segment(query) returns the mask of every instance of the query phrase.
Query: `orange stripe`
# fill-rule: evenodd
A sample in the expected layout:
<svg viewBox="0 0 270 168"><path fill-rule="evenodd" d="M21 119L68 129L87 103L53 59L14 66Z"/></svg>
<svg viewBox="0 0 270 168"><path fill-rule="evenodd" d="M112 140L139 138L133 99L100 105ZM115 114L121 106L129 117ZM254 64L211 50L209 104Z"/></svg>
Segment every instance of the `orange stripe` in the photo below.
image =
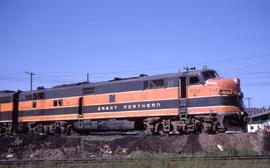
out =
<svg viewBox="0 0 270 168"><path fill-rule="evenodd" d="M48 109L59 108L74 107L79 105L79 97L71 97L69 98L62 98L52 99L40 100L32 101L20 102L19 105L19 111L23 111L35 109L35 110L42 109ZM62 99L63 101L63 105L61 106L53 106L53 101L55 100L59 100ZM32 103L34 102L38 103L36 104L36 108L32 108Z"/></svg>
<svg viewBox="0 0 270 168"><path fill-rule="evenodd" d="M178 115L178 109L176 108L172 109L168 109L156 110L136 111L133 111L117 112L96 113L87 113L83 114L84 119L101 119L118 118L125 118L140 117L144 117L161 116L173 116Z"/></svg>
<svg viewBox="0 0 270 168"><path fill-rule="evenodd" d="M193 85L195 86L191 86L187 87L187 96L188 98L193 97L201 97L208 96L206 97L211 96L219 96L219 86L211 86L197 85Z"/></svg>
<svg viewBox="0 0 270 168"><path fill-rule="evenodd" d="M187 87L187 96L188 98L195 97L207 97L216 96L220 96L219 91L221 88L221 86L219 85L209 85L211 86L203 85L193 85L195 86L191 86ZM222 86L222 89L228 89L228 90L232 89L232 86ZM233 88L233 95L239 94L236 88Z"/></svg>
<svg viewBox="0 0 270 168"><path fill-rule="evenodd" d="M78 115L76 114L68 114L70 115L64 114L66 115L60 115L44 116L34 116L24 117L20 117L18 118L19 122L24 122L39 121L48 121L63 120L76 120L78 119Z"/></svg>
<svg viewBox="0 0 270 168"><path fill-rule="evenodd" d="M12 102L10 103L4 103L0 104L0 112L13 111L13 103Z"/></svg>
<svg viewBox="0 0 270 168"><path fill-rule="evenodd" d="M175 109L150 110L140 111L134 111L116 112L96 113L87 113L83 114L83 118L86 119L100 119L119 118L125 118L140 117L144 117L165 116L176 116L180 113L178 113L179 109L178 108L174 108ZM76 114L71 114L67 115L63 115L43 116L39 116L23 117L19 117L19 121L22 122L41 121L45 121L66 120L76 120L80 117ZM188 114L206 114L210 112L208 111L217 112L240 112L240 109L236 107L232 106L218 106L214 107L204 107L188 108Z"/></svg>
<svg viewBox="0 0 270 168"><path fill-rule="evenodd" d="M173 99L178 98L178 88L176 87L172 88L168 88L154 89L149 90L133 91L127 92L113 93L111 93L116 95L116 99L115 103L137 102L140 101L158 100L169 99ZM84 103L82 103L86 106L91 105L106 104L110 103L109 100L109 94L101 94L99 95L92 95L84 96Z"/></svg>
<svg viewBox="0 0 270 168"><path fill-rule="evenodd" d="M214 112L212 113L219 112L241 112L241 111L238 107L232 106L210 106L206 107L196 107L188 108L188 114L204 114Z"/></svg>

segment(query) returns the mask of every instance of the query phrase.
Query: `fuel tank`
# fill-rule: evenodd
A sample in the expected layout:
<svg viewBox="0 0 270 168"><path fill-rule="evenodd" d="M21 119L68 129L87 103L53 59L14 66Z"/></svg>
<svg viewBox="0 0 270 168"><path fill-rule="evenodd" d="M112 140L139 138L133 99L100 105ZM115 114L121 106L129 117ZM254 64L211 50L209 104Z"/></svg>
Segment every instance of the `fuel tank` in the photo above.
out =
<svg viewBox="0 0 270 168"><path fill-rule="evenodd" d="M104 120L96 121L86 120L80 121L75 123L75 129L83 130L96 131L125 131L134 130L134 121L124 120L108 119L110 120Z"/></svg>

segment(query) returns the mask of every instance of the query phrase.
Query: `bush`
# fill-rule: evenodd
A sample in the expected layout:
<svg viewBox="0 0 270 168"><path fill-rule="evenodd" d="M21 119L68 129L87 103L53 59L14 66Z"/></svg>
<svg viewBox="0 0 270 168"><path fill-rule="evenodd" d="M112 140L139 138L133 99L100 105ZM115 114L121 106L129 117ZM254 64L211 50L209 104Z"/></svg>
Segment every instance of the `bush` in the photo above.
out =
<svg viewBox="0 0 270 168"><path fill-rule="evenodd" d="M17 137L15 141L11 144L12 146L17 147L21 146L23 142L23 140L18 137Z"/></svg>

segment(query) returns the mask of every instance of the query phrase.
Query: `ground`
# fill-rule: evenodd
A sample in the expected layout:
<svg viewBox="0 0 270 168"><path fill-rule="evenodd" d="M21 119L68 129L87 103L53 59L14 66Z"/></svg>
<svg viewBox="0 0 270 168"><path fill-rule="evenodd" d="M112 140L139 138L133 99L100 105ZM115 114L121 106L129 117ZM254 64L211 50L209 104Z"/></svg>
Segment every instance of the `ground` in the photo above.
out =
<svg viewBox="0 0 270 168"><path fill-rule="evenodd" d="M163 153L186 156L193 155L239 155L262 154L268 154L270 150L270 133L243 133L241 134L225 134L209 135L205 134L195 135L196 134L177 136L59 136L21 135L9 137L0 137L1 146L0 149L0 154L1 160L10 159L8 160L21 159L45 159L50 160L78 158L85 158L108 157L119 156L130 157L143 155L146 153Z"/></svg>

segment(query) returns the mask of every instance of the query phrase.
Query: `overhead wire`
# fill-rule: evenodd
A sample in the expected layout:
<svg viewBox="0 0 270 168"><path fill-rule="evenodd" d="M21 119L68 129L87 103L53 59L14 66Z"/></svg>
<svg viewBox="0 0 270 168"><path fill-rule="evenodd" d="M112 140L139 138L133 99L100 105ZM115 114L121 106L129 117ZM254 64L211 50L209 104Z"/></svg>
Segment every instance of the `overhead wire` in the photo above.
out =
<svg viewBox="0 0 270 168"><path fill-rule="evenodd" d="M198 63L188 63L188 64L193 65L197 65L212 64L221 63L238 61L245 60L263 58L270 57L270 54L266 54L264 55L248 56L235 58L218 60L207 61ZM183 64L181 65L162 66L157 67L147 68L137 69L123 70L106 72L96 73L91 73L91 75L96 75L113 74L117 73L134 72L139 72L151 70L159 70L163 69L174 68L185 67L187 64ZM78 72L67 72L69 73L63 72L58 72L51 71L47 72L38 72L41 74L46 74L59 75L63 75L67 76L68 75L80 74L84 74L86 73ZM19 72L21 73L23 71L1 71L0 69L0 73L5 72Z"/></svg>
<svg viewBox="0 0 270 168"><path fill-rule="evenodd" d="M80 81L84 80L84 75L86 79L86 73L78 72L66 72L68 73L62 72L36 72L37 75L35 75L34 79L44 83L67 83L71 81ZM142 69L137 69L120 71L108 72L95 73L91 73L91 77L94 79L104 79L116 77L112 74L130 73L150 71L154 70L169 69L183 66L185 65L174 65L172 66L167 66L157 67ZM260 64L260 62L252 64L254 66L245 65L241 67L237 67L234 71L222 73L224 75L234 75L236 74L243 77L245 80L245 76L258 75L266 74L266 75L270 74L270 71L250 71L252 66L253 67ZM8 81L15 82L17 81L24 82L22 81L29 82L27 77L25 77L25 72L21 71L14 71L0 70L1 75L0 76L0 80L4 81ZM231 59L215 60L205 62L197 63L192 64L195 65L200 65L207 64L205 65L213 64L217 64L229 62L235 62L245 60L255 59L262 58L266 58L270 57L270 53L265 55L252 56L244 57L240 57ZM246 70L244 71L238 71L240 70ZM257 78L252 78L255 79Z"/></svg>

